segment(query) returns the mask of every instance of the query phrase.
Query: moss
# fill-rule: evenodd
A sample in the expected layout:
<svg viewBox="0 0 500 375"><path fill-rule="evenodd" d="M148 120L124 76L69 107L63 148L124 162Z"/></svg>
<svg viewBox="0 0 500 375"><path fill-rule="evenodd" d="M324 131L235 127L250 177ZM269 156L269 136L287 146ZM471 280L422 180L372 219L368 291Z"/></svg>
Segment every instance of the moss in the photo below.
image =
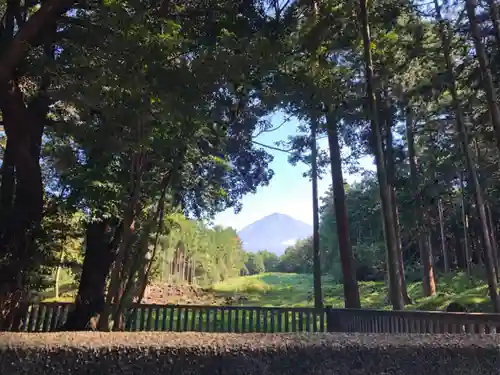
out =
<svg viewBox="0 0 500 375"><path fill-rule="evenodd" d="M477 375L497 373L500 363L500 338L493 336L437 335L410 335L314 334L305 335L281 334L213 334L191 333L62 333L58 334L0 334L0 374L5 375L30 374L70 375L89 374L117 374L178 375L197 374L218 375L255 374L263 375L286 374L385 375L392 374L421 375L424 370L427 375Z"/></svg>

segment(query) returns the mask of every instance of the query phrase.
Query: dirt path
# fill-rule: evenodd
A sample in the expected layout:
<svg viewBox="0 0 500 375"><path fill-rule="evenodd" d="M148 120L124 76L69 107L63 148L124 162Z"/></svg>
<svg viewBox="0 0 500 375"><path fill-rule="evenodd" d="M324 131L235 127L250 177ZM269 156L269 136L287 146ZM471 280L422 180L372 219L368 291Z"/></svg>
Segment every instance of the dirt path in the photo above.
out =
<svg viewBox="0 0 500 375"><path fill-rule="evenodd" d="M247 298L244 296L233 296L232 293L215 293L209 290L190 285L177 285L169 284L153 283L146 288L145 296L140 303L149 304L157 304L161 305L170 304L201 305L228 305L237 304Z"/></svg>

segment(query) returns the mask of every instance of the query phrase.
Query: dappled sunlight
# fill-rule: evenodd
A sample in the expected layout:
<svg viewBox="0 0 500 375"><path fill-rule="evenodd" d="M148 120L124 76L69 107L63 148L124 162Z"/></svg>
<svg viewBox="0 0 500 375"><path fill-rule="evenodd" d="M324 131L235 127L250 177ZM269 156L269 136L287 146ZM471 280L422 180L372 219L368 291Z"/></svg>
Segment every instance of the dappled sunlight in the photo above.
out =
<svg viewBox="0 0 500 375"><path fill-rule="evenodd" d="M252 305L281 307L286 306L294 307L313 306L314 302L313 289L313 276L305 274L264 273L256 275L240 277L216 284L212 289L215 293L223 293L229 295L245 294L248 298L238 303L242 305ZM408 283L408 292L414 303L405 308L412 310L444 310L452 302L458 302L467 306L470 311L490 311L488 300L488 289L484 281L476 278L469 279L466 274L459 274L453 275L440 275L437 295L430 297L423 297L422 282ZM359 282L359 288L362 308L383 309L391 309L388 300L388 289L384 282ZM340 308L344 307L343 285L335 282L331 277L322 277L324 305Z"/></svg>
<svg viewBox="0 0 500 375"><path fill-rule="evenodd" d="M306 274L284 273L263 273L255 275L231 278L215 284L205 292L214 294L213 304L222 304L226 301L231 300L233 305L275 307L305 307L314 305L313 284L313 276ZM475 276L470 278L464 273L438 275L439 282L436 295L431 297L423 297L423 291L422 282L407 283L408 292L414 303L405 307L410 310L445 310L450 303L457 302L467 307L470 311L487 312L491 311L488 295L488 287L482 279ZM359 288L362 308L381 309L391 309L388 300L388 289L384 282L359 282ZM324 305L339 308L344 307L343 285L336 282L330 276L323 276L322 282ZM70 279L65 278L60 286L60 295L57 300L54 295L54 288L50 288L39 294L40 300L46 302L73 302L77 286ZM179 300L182 305L190 301Z"/></svg>

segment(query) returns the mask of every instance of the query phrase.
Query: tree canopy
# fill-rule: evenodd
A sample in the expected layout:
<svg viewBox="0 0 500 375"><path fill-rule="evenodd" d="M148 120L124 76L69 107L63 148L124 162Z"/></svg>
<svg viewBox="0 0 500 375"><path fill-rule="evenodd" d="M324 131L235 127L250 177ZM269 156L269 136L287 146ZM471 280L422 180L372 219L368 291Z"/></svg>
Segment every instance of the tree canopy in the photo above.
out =
<svg viewBox="0 0 500 375"><path fill-rule="evenodd" d="M45 275L62 262L61 250L73 239L85 249L72 263L80 263L78 297L66 329L84 329L91 317L100 314L99 329L119 328L125 305L139 296L152 273L163 272L164 276L212 283L235 275L279 268L291 272L316 272L315 296L321 293L319 272L330 272L343 282L346 307L360 307L357 280L387 276L391 304L397 310L412 302L404 284L410 272L421 272L427 296L436 293L435 270L481 267L488 282L493 309L500 312L498 293L499 178L500 112L498 104L500 24L496 2L488 0L478 4L472 0L426 4L409 0L345 1L334 0L296 1L236 1L148 2L132 0L108 0L101 2L54 0L24 2L13 0L0 6L3 15L0 36L1 183L0 190L0 323L7 328L17 325L16 309L33 289L42 287ZM297 135L274 146L290 153L290 163L305 162L311 166L309 177L314 181L318 174L331 174L332 188L323 199L319 223L320 242L308 238L288 250L280 260L266 252L246 256L233 229L206 226L210 219L227 208L241 210L241 198L272 181L271 154L253 139L259 133L273 130L268 116L279 110L300 121ZM374 157L377 172L352 185L345 185L345 173L358 169L357 160L366 154ZM316 150L317 137L328 138L328 150Z"/></svg>

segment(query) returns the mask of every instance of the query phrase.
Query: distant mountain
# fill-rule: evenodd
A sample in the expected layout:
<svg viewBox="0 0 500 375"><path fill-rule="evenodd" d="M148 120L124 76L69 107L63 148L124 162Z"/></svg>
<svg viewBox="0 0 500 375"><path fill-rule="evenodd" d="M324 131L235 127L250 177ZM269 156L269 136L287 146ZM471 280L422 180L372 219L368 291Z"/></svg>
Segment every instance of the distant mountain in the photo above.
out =
<svg viewBox="0 0 500 375"><path fill-rule="evenodd" d="M243 243L243 247L246 251L250 251L254 252L262 250L267 250L278 255L283 254L287 247L294 245L298 240L306 238L312 235L313 229L311 225L295 219L287 215L278 213L274 213L247 226L238 232L239 237Z"/></svg>

